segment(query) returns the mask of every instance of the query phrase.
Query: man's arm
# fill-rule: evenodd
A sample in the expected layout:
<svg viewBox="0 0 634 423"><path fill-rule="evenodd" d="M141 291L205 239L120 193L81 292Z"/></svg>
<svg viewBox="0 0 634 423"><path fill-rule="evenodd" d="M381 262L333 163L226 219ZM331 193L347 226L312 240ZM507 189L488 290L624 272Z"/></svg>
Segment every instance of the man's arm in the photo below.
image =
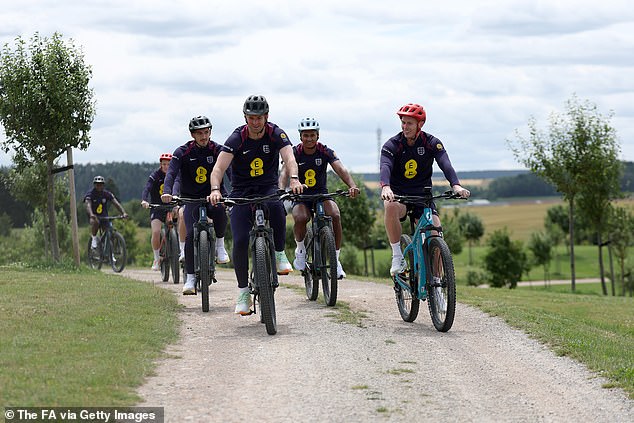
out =
<svg viewBox="0 0 634 423"><path fill-rule="evenodd" d="M288 186L288 178L289 178L287 169L284 163L283 164L278 181L278 187L283 190Z"/></svg>
<svg viewBox="0 0 634 423"><path fill-rule="evenodd" d="M220 188L224 175L232 161L234 156L232 154L225 151L221 151L218 156L210 177L211 192L208 198L209 202L214 205L222 198L222 194Z"/></svg>
<svg viewBox="0 0 634 423"><path fill-rule="evenodd" d="M341 160L337 160L330 164L333 169L337 174L349 188L350 197L353 198L360 192L355 182L349 172L341 162Z"/></svg>
<svg viewBox="0 0 634 423"><path fill-rule="evenodd" d="M120 212L124 218L128 216L124 209L117 199L114 196L112 199L112 202L117 208Z"/></svg>
<svg viewBox="0 0 634 423"><path fill-rule="evenodd" d="M290 189L296 194L300 194L303 190L303 185L299 182L298 171L298 167L294 155L292 147L293 146L287 145L280 149L280 153L290 180Z"/></svg>

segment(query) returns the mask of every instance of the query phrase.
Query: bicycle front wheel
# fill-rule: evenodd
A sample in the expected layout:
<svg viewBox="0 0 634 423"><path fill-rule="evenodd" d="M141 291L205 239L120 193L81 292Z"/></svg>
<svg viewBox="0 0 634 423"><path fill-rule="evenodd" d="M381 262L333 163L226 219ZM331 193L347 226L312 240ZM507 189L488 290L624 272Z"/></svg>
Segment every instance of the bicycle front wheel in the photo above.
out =
<svg viewBox="0 0 634 423"><path fill-rule="evenodd" d="M166 237L166 230L163 228L160 233L160 269L163 283L169 280L170 265L168 259L169 252L169 248L168 243Z"/></svg>
<svg viewBox="0 0 634 423"><path fill-rule="evenodd" d="M324 226L320 231L319 241L320 249L320 260L319 267L325 303L329 306L335 306L337 299L337 292L338 286L336 249L335 245L334 236L332 230L329 226Z"/></svg>
<svg viewBox="0 0 634 423"><path fill-rule="evenodd" d="M318 297L319 289L319 279L314 277L314 270L313 263L314 263L312 239L312 228L308 228L304 241L304 245L306 246L306 268L303 273L306 293L307 298L311 301L315 301Z"/></svg>
<svg viewBox="0 0 634 423"><path fill-rule="evenodd" d="M437 330L443 332L447 332L452 326L455 314L456 298L456 290L454 268L451 252L443 238L435 237L430 239L428 251L430 259L431 282L428 285L428 305L432 321Z"/></svg>
<svg viewBox="0 0 634 423"><path fill-rule="evenodd" d="M99 240L97 248L92 248L92 239L89 238L88 243L87 256L88 262L91 268L97 270L101 269L102 262L101 257L101 253L102 249L101 248L100 242Z"/></svg>
<svg viewBox="0 0 634 423"><path fill-rule="evenodd" d="M110 240L111 244L110 253L111 257L110 258L111 264L113 271L118 273L122 272L126 264L127 256L125 241L122 235L118 232L113 232Z"/></svg>
<svg viewBox="0 0 634 423"><path fill-rule="evenodd" d="M413 322L417 317L419 310L420 301L417 295L418 287L418 279L415 268L414 263L413 251L411 249L407 254L403 253L405 258L406 266L405 271L399 275L394 277L404 279L410 289L403 288L399 283L395 282L396 300L400 314L403 320L407 322ZM400 239L400 246L402 253L412 241L410 236L403 234Z"/></svg>
<svg viewBox="0 0 634 423"><path fill-rule="evenodd" d="M272 272L275 271L271 258L271 253L265 237L257 237L254 244L255 252L255 268L254 277L256 286L258 290L261 317L266 326L266 330L269 335L273 335L277 333L276 320L276 315L273 285L273 276Z"/></svg>
<svg viewBox="0 0 634 423"><path fill-rule="evenodd" d="M202 312L209 312L209 285L211 284L210 269L210 261L209 257L210 253L210 246L207 232L202 230L199 234L198 256L200 273L200 290L202 299Z"/></svg>
<svg viewBox="0 0 634 423"><path fill-rule="evenodd" d="M178 237L175 228L172 228L169 232L169 240L167 244L167 250L168 254L167 256L167 260L171 269L173 281L174 285L179 283L180 269L180 264L179 260L180 252L178 241Z"/></svg>

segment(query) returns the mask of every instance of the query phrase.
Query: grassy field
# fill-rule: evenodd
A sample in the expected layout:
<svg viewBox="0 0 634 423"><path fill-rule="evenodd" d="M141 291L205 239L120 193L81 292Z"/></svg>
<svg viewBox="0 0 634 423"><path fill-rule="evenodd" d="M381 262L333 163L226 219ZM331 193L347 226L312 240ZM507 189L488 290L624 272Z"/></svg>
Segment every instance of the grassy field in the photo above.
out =
<svg viewBox="0 0 634 423"><path fill-rule="evenodd" d="M179 308L176 298L169 292L151 285L93 271L66 271L5 268L0 269L0 309L2 316L2 330L0 336L0 404L4 406L113 406L134 404L138 399L134 391L152 371L165 346L176 340L178 323L176 312Z"/></svg>

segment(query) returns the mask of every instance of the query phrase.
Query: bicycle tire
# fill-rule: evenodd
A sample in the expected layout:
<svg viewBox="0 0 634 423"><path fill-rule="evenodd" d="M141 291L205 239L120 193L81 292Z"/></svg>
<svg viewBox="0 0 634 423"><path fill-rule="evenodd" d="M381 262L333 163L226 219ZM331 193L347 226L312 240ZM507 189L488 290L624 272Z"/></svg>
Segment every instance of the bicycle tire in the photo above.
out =
<svg viewBox="0 0 634 423"><path fill-rule="evenodd" d="M331 306L336 306L338 285L337 266L336 250L333 232L329 226L325 226L320 229L319 239L321 255L319 267L325 304Z"/></svg>
<svg viewBox="0 0 634 423"><path fill-rule="evenodd" d="M418 289L418 278L414 266L414 260L413 251L410 250L407 254L404 254L406 265L404 273L406 275L406 279L411 290L411 292L402 288L399 284L395 282L396 300L400 315L405 322L414 322L418 316L420 301L417 295ZM400 246L402 253L407 246L411 244L412 241L410 236L403 234L400 239Z"/></svg>
<svg viewBox="0 0 634 423"><path fill-rule="evenodd" d="M276 320L276 315L272 275L275 268L271 260L271 253L267 241L264 237L257 237L254 244L255 252L255 268L254 277L259 297L261 318L266 327L266 330L269 335L273 335L277 333Z"/></svg>
<svg viewBox="0 0 634 423"><path fill-rule="evenodd" d="M88 263L91 268L95 270L99 270L102 266L101 253L102 250L100 244L100 240L97 241L97 248L93 249L92 246L92 239L89 238L88 242L87 257Z"/></svg>
<svg viewBox="0 0 634 423"><path fill-rule="evenodd" d="M309 228L304 239L304 244L306 248L306 267L303 273L306 293L307 299L311 301L317 300L319 291L319 278L314 277L314 257L312 241L312 228Z"/></svg>
<svg viewBox="0 0 634 423"><path fill-rule="evenodd" d="M207 231L201 231L198 236L198 255L199 263L200 281L199 287L201 292L202 310L204 312L209 312L209 286L211 282L210 273L209 253L210 247Z"/></svg>
<svg viewBox="0 0 634 423"><path fill-rule="evenodd" d="M171 269L173 282L175 284L179 284L180 270L180 261L179 263L180 251L178 241L178 237L175 228L171 228L169 232L169 241L167 244L168 258L167 260Z"/></svg>
<svg viewBox="0 0 634 423"><path fill-rule="evenodd" d="M127 253L125 241L123 237L119 232L113 231L110 240L110 260L111 266L114 272L118 273L122 272L125 267L127 259Z"/></svg>
<svg viewBox="0 0 634 423"><path fill-rule="evenodd" d="M449 248L444 239L437 237L432 237L429 243L428 252L430 259L430 268L431 274L440 277L441 286L435 286L433 281L427 286L428 294L428 305L432 321L435 328L441 332L446 332L452 327L455 315L456 297L456 290L454 268L452 256Z"/></svg>
<svg viewBox="0 0 634 423"><path fill-rule="evenodd" d="M168 241L166 238L166 232L163 227L160 232L160 254L159 252L160 260L160 270L163 282L167 282L169 280L170 266L168 259L169 251Z"/></svg>

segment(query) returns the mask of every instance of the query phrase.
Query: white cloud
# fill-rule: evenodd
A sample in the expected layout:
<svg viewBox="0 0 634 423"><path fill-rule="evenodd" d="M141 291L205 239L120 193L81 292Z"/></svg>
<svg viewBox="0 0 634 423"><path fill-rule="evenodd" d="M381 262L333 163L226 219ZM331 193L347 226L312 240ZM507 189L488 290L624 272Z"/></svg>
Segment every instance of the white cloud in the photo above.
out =
<svg viewBox="0 0 634 423"><path fill-rule="evenodd" d="M395 112L404 102L420 102L426 107L429 117L425 129L444 140L457 171L466 170L519 168L505 142L533 116L546 123L550 111L561 110L572 93L595 102L603 113L614 111L613 123L620 136L624 160L634 160L634 83L632 79L634 40L634 13L627 1L593 2L587 0L550 2L486 0L482 2L355 1L244 1L240 2L160 1L73 1L61 3L29 0L4 6L0 21L0 43L11 43L19 35L27 39L36 31L48 36L57 30L81 46L92 69L97 109L89 151L74 153L77 162L101 162L118 160L152 162L164 151L171 151L188 139L187 123L194 115L207 114L214 123L213 139L221 143L242 120L241 109L245 97L254 93L265 94L271 103L271 120L285 129L296 143L296 124L304 116L315 116L322 124L321 140L333 148L352 171L377 171L377 128L381 127L383 142L400 130ZM10 156L0 153L0 165L10 164Z"/></svg>

